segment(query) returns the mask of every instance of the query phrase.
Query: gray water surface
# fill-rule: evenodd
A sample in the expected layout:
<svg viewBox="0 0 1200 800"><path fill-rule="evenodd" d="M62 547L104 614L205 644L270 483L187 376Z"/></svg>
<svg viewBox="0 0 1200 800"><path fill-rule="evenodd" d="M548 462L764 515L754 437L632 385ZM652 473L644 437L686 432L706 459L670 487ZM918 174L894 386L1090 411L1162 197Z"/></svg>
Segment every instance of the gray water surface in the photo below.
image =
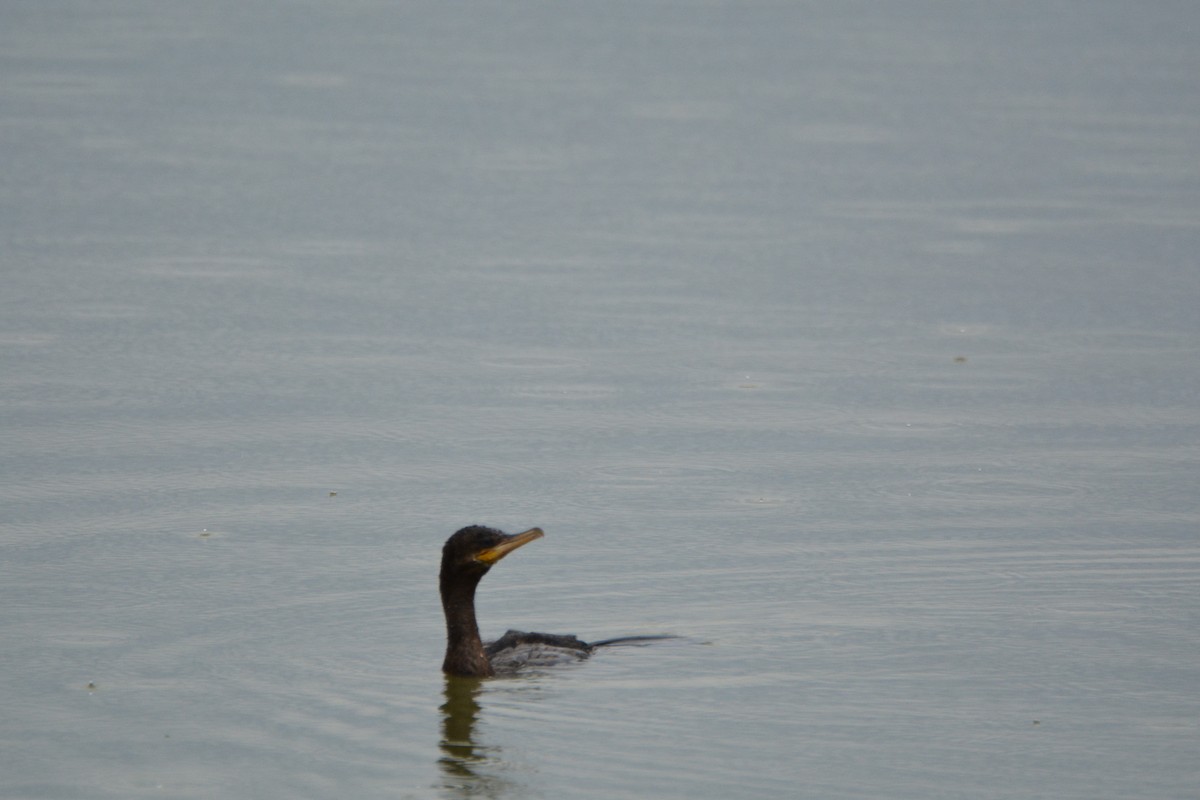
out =
<svg viewBox="0 0 1200 800"><path fill-rule="evenodd" d="M941 3L270 3L7 3L0 18L0 744L0 795L6 798L416 797L773 798L1191 798L1200 784L1200 313L1200 58L1194 5L1056 2L978 7ZM478 596L485 636L513 627L603 637L672 632L679 640L603 651L584 664L500 681L448 681L439 672L444 637L435 581L442 540L474 522L548 533L492 570Z"/></svg>

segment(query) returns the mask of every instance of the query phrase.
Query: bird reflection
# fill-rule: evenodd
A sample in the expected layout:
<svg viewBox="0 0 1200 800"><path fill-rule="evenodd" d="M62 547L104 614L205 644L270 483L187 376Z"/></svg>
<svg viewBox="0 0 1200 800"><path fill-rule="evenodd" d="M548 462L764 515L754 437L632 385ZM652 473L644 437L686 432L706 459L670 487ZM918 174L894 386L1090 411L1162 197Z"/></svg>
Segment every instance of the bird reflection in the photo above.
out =
<svg viewBox="0 0 1200 800"><path fill-rule="evenodd" d="M474 740L474 729L481 707L477 699L482 691L483 680L446 675L444 691L445 701L440 708L443 715L439 765L443 775L442 787L446 790L446 796L458 798L497 798L511 793L516 788L507 781L484 770L489 765L498 765L497 748L478 746Z"/></svg>

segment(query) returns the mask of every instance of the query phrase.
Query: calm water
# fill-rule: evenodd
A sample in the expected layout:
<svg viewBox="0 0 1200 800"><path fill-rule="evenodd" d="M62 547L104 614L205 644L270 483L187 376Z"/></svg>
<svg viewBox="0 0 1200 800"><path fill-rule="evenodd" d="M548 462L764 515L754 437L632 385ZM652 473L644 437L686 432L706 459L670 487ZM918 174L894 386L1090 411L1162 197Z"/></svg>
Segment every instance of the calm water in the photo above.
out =
<svg viewBox="0 0 1200 800"><path fill-rule="evenodd" d="M1188 798L1200 783L1200 268L1200 6L1187 3L908 4L892 9L852 3L240 3L7 3L0 12L0 669L0 795L6 798L532 798ZM486 578L479 600L485 635L517 627L601 637L671 631L681 640L602 653L586 664L511 680L448 683L438 671L444 638L435 578L441 541L468 522L548 531Z"/></svg>

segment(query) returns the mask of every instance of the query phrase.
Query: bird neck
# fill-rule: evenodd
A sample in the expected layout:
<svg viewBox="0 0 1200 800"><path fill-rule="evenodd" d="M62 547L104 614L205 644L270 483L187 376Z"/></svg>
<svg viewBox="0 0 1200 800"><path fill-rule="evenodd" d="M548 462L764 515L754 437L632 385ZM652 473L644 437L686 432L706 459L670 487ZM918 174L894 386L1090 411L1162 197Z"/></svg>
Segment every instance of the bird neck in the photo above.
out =
<svg viewBox="0 0 1200 800"><path fill-rule="evenodd" d="M442 670L447 674L471 677L490 677L494 673L485 651L480 635L475 614L474 601L477 581L457 582L448 580L443 576L440 588L447 629L447 647Z"/></svg>

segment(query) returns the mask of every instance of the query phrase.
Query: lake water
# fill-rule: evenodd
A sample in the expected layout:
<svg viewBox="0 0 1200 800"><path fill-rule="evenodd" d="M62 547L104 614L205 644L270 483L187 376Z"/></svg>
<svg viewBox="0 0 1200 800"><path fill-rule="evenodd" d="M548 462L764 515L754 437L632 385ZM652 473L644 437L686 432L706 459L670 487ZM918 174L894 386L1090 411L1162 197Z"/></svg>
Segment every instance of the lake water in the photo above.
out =
<svg viewBox="0 0 1200 800"><path fill-rule="evenodd" d="M1200 6L1190 3L636 3L12 2L0 10L0 471L0 796L7 798L1195 798L1200 774ZM485 636L513 627L601 637L666 632L681 639L600 653L587 663L510 680L448 681L439 673L444 634L435 581L442 540L473 522L548 533L491 571L478 597Z"/></svg>

